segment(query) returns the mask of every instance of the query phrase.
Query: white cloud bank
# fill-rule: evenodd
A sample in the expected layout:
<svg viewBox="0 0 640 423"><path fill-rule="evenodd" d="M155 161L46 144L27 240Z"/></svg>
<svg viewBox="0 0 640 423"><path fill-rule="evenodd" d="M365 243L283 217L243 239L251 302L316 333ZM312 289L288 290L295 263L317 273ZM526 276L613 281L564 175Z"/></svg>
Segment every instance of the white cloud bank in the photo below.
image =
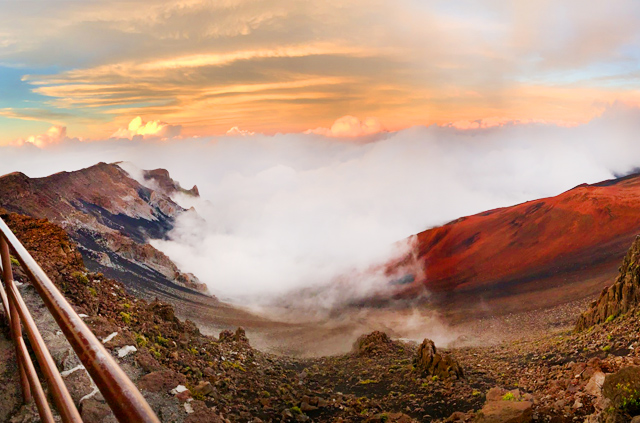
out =
<svg viewBox="0 0 640 423"><path fill-rule="evenodd" d="M461 130L450 127L416 127L397 132L380 134L368 143L354 143L315 134L252 135L178 139L162 142L141 138L88 142L66 139L51 149L40 149L34 144L0 147L0 174L20 170L31 176L44 176L60 170L78 169L100 162L129 161L144 169L166 167L183 186L198 185L203 200L194 203L199 214L207 220L204 225L187 214L179 220L171 242L156 242L181 268L194 273L224 298L245 299L249 296L264 299L291 289L320 285L387 256L394 242L457 217L545 196L555 195L584 182L592 183L628 172L640 165L640 109L616 105L588 124L570 128L544 124L508 125L476 130ZM380 282L374 278L357 286L360 290Z"/></svg>

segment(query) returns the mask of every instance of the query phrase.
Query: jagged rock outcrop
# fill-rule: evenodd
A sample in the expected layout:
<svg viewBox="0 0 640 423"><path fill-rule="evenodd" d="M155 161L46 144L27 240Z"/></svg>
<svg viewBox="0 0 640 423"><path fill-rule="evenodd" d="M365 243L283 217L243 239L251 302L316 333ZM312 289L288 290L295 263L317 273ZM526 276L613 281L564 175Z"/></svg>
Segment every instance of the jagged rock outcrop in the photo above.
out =
<svg viewBox="0 0 640 423"><path fill-rule="evenodd" d="M580 331L588 328L596 324L603 323L629 311L637 307L640 302L640 235L633 243L624 259L622 264L619 269L619 274L614 283L610 286L602 291L598 299L592 302L588 310L581 315L576 325L576 330Z"/></svg>
<svg viewBox="0 0 640 423"><path fill-rule="evenodd" d="M152 181L162 193L168 196L172 196L176 193L180 193L196 197L199 197L199 191L196 185L195 185L189 190L182 188L179 183L171 178L169 172L165 169L159 169L144 171L143 176L146 181Z"/></svg>
<svg viewBox="0 0 640 423"><path fill-rule="evenodd" d="M73 172L62 172L43 178L30 178L18 172L0 176L0 205L9 211L40 218L45 218L62 226L78 244L86 264L91 270L103 272L126 283L130 288L148 292L149 297L175 286L205 293L208 288L193 275L184 273L164 254L148 243L149 238L165 238L174 225L174 219L186 210L171 199L170 195L178 191L197 196L197 188L193 191L183 190L178 183L172 180L166 170L158 169L147 173L159 188L155 190L142 185L116 164L100 163L88 168Z"/></svg>
<svg viewBox="0 0 640 423"><path fill-rule="evenodd" d="M393 342L386 333L379 331L374 331L374 332L360 336L356 341L353 348L354 354L361 356L367 356L379 354L394 348L394 344Z"/></svg>
<svg viewBox="0 0 640 423"><path fill-rule="evenodd" d="M437 352L434 342L428 339L424 339L417 352L414 360L414 364L417 371L423 374L434 376L443 379L450 379L448 378L458 379L464 377L462 368L455 359L446 354L441 354Z"/></svg>

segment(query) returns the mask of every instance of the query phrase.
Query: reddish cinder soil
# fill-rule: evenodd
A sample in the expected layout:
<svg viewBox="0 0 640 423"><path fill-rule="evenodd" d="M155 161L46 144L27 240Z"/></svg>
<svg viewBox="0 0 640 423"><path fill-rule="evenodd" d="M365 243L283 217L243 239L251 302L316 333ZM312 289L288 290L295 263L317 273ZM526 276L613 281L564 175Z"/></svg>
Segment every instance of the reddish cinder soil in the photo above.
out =
<svg viewBox="0 0 640 423"><path fill-rule="evenodd" d="M519 311L554 306L576 299L593 296L609 283L615 275L620 262L634 238L640 231L640 174L591 185L581 185L557 196L528 202L511 207L497 209L458 219L445 225L418 233L412 254L390 268L394 273L401 269L415 276L414 282L400 287L397 298L414 298L422 294L425 288L432 294L431 300L459 318L475 317L485 314L500 314L512 312L514 307Z"/></svg>

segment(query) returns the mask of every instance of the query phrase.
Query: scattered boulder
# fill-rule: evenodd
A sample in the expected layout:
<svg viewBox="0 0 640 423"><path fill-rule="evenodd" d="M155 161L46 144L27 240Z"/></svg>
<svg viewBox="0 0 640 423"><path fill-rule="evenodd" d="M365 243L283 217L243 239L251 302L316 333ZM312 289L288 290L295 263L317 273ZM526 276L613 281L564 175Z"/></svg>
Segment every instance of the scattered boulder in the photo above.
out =
<svg viewBox="0 0 640 423"><path fill-rule="evenodd" d="M463 378L464 376L462 368L455 359L446 354L438 354L435 345L430 339L424 339L417 352L414 362L417 371L432 376L436 376L445 379L451 378L456 379Z"/></svg>
<svg viewBox="0 0 640 423"><path fill-rule="evenodd" d="M621 368L618 372L606 376L602 388L602 393L608 406L605 413L605 421L609 422L630 421L632 417L640 414L640 366L630 366Z"/></svg>
<svg viewBox="0 0 640 423"><path fill-rule="evenodd" d="M527 423L532 422L532 418L533 414L532 409L532 403L528 401L497 401L487 403L477 415L475 422L478 423Z"/></svg>
<svg viewBox="0 0 640 423"><path fill-rule="evenodd" d="M605 374L601 371L598 370L593 373L585 387L585 391L590 395L597 398L602 398L602 387L604 383L605 379Z"/></svg>
<svg viewBox="0 0 640 423"><path fill-rule="evenodd" d="M486 393L487 400L484 406L476 415L475 423L529 423L533 421L533 402L526 399L528 395L522 396L519 390L507 391L501 388L492 388Z"/></svg>
<svg viewBox="0 0 640 423"><path fill-rule="evenodd" d="M192 390L194 394L206 396L212 393L214 389L211 383L207 381L202 381L192 389Z"/></svg>
<svg viewBox="0 0 640 423"><path fill-rule="evenodd" d="M142 377L138 382L138 388L152 392L168 392L177 386L186 384L186 378L183 374L170 370L162 370L150 373Z"/></svg>

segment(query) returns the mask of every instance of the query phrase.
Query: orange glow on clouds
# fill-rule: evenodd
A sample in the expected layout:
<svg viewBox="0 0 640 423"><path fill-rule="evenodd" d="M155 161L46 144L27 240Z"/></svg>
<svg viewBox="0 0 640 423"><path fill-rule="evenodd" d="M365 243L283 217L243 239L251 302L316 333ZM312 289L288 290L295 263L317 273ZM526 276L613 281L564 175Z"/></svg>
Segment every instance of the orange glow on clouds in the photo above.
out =
<svg viewBox="0 0 640 423"><path fill-rule="evenodd" d="M62 126L53 126L47 130L44 134L34 136L30 136L25 139L18 139L11 144L19 146L27 144L32 144L38 147L43 148L61 143L63 141L67 138L66 135L66 127Z"/></svg>
<svg viewBox="0 0 640 423"><path fill-rule="evenodd" d="M562 120L552 120L554 121L538 119L521 119L515 120L504 117L491 117L489 118L485 118L472 121L466 120L461 120L453 122L445 126L452 127L461 130L470 130L483 129L508 125L537 123L542 124L553 124L559 126L570 127L577 126L579 122L566 121Z"/></svg>
<svg viewBox="0 0 640 423"><path fill-rule="evenodd" d="M362 121L356 117L347 115L336 120L330 128L323 128L321 127L305 131L305 133L313 133L333 137L358 137L375 134L385 130L380 121L374 117L367 117Z"/></svg>
<svg viewBox="0 0 640 423"><path fill-rule="evenodd" d="M181 130L181 126L169 125L168 123L157 120L144 122L140 116L138 116L131 121L126 129L122 128L116 131L111 137L114 138L127 138L131 139L136 136L140 136L144 138L152 137L165 138L171 138L180 135Z"/></svg>

